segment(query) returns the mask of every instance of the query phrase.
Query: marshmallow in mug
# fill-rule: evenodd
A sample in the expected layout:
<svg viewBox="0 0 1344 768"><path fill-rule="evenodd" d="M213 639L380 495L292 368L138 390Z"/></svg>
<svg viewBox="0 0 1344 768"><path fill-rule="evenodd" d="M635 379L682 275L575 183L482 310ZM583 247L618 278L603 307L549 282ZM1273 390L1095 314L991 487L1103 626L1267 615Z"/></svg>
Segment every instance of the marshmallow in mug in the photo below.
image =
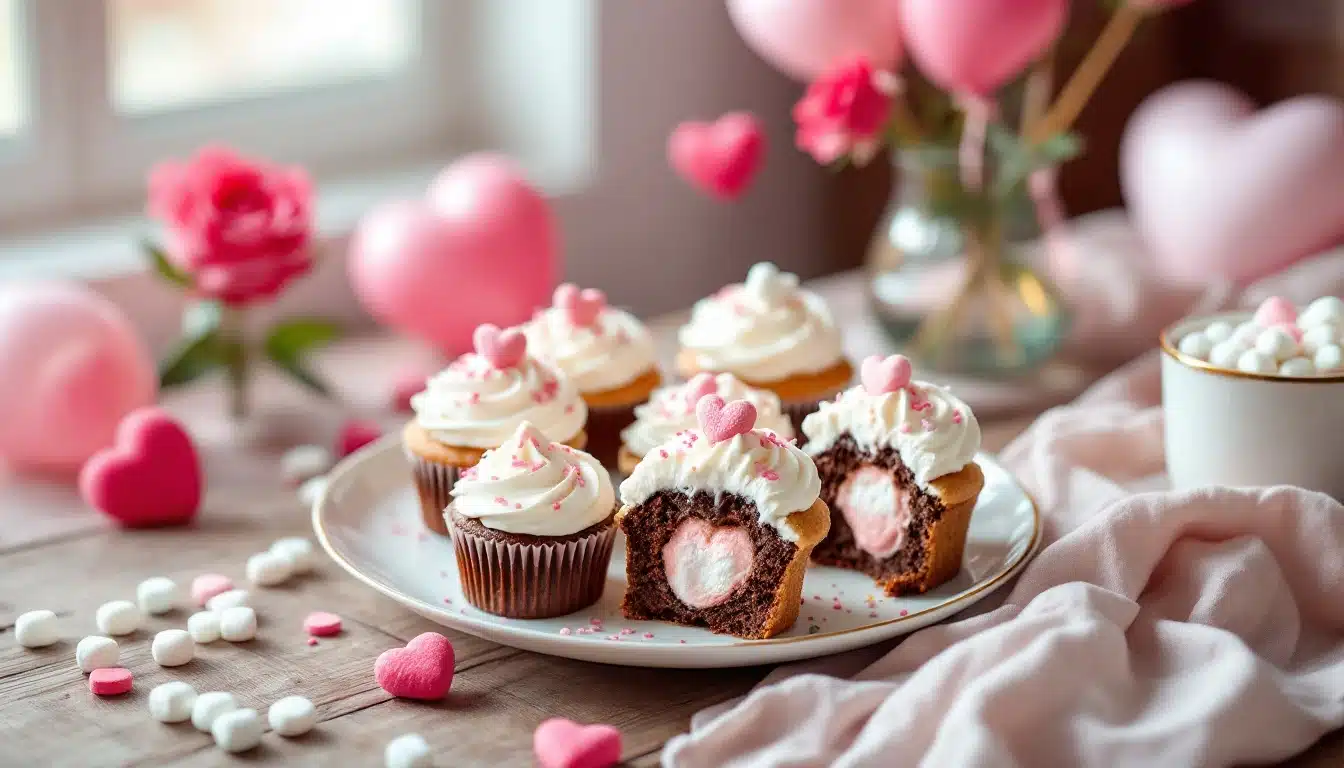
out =
<svg viewBox="0 0 1344 768"><path fill-rule="evenodd" d="M1251 320L1235 326L1225 320L1215 320L1203 329L1186 334L1178 342L1179 352L1218 367L1259 374L1293 377L1309 377L1319 375L1335 375L1344 371L1344 300L1332 295L1316 299L1299 312L1291 302L1281 297L1273 297L1262 303Z"/></svg>

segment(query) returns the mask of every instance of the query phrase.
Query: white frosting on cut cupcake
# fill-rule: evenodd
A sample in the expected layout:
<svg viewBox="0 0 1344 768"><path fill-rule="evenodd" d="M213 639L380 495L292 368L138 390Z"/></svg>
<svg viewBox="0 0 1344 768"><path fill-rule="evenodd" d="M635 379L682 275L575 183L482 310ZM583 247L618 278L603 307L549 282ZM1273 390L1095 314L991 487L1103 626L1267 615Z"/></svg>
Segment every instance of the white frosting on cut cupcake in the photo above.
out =
<svg viewBox="0 0 1344 768"><path fill-rule="evenodd" d="M628 384L656 367L656 355L654 341L645 326L629 312L605 306L590 326L575 325L561 308L552 307L542 311L522 328L528 339L528 349L541 358L550 361L571 379L581 392L599 392L615 389Z"/></svg>
<svg viewBox="0 0 1344 768"><path fill-rule="evenodd" d="M476 519L486 527L506 533L553 537L571 535L600 522L615 511L615 496L608 472L589 454L549 440L529 422L518 425L512 436L499 447L487 452L476 466L464 471L451 491L453 509L462 516Z"/></svg>
<svg viewBox="0 0 1344 768"><path fill-rule="evenodd" d="M795 375L817 373L836 365L843 357L841 334L824 302L817 295L799 288L797 275L781 272L770 262L753 265L744 284L729 286L695 304L690 321L678 332L681 346L695 355L696 366L703 370L731 372L748 381L763 383L780 381Z"/></svg>
<svg viewBox="0 0 1344 768"><path fill-rule="evenodd" d="M737 495L755 504L761 523L774 527L782 539L796 543L798 535L786 521L790 514L810 508L820 496L821 484L815 464L802 450L768 430L753 429L718 442L711 442L699 428L682 432L672 440L650 451L620 487L621 502L626 505L639 505L659 491L669 490L691 495L697 492L705 492L715 496L725 493Z"/></svg>
<svg viewBox="0 0 1344 768"><path fill-rule="evenodd" d="M551 440L569 441L582 431L587 419L587 409L574 384L556 369L528 355L511 368L495 368L480 354L467 353L428 380L426 390L413 396L410 401L418 424L439 442L452 446L491 448L500 445L525 421L530 422Z"/></svg>
<svg viewBox="0 0 1344 768"><path fill-rule="evenodd" d="M860 450L871 453L887 446L897 451L903 462L913 473L917 484L924 488L933 479L957 472L972 462L981 442L981 433L976 419L968 406L946 389L927 382L912 381L894 392L873 395L862 384L845 391L834 401L821 403L819 410L804 418L802 429L808 440L803 450L814 456L827 450L844 435L851 435Z"/></svg>
<svg viewBox="0 0 1344 768"><path fill-rule="evenodd" d="M696 404L703 394L717 394L727 401L744 400L751 403L757 410L756 427L771 430L785 440L794 437L791 421L782 412L780 400L773 392L749 387L730 373L722 373L717 375L701 374L690 382L657 389L646 403L635 408L636 421L622 431L621 436L626 449L641 458L664 443L674 439L681 432L697 427Z"/></svg>

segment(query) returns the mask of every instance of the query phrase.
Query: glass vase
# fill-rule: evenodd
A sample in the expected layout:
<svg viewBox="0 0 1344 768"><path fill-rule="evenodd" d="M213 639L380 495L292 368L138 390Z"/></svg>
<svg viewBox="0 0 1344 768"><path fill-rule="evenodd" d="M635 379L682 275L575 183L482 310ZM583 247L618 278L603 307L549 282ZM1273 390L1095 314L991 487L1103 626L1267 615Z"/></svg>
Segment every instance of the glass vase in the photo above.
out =
<svg viewBox="0 0 1344 768"><path fill-rule="evenodd" d="M902 352L924 367L947 373L992 377L1028 372L1050 359L1059 348L1067 328L1067 314L1058 293L1039 266L1030 262L1026 245L1042 240L1033 203L1025 191L989 208L983 207L972 214L960 211L948 201L963 198L956 150L934 147L898 151L893 155L894 177L891 199L869 246L866 264L868 297L879 325Z"/></svg>

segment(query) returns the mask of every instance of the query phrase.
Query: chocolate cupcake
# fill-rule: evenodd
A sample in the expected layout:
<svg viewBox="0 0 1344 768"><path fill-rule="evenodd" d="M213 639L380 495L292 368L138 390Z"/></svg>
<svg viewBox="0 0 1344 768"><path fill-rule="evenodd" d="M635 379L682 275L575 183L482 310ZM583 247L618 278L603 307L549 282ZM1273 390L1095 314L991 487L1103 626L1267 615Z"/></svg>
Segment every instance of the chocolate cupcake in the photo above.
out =
<svg viewBox="0 0 1344 768"><path fill-rule="evenodd" d="M555 290L552 307L543 310L522 327L533 353L557 367L575 384L588 407L587 450L609 467L615 467L623 429L634 421L634 407L646 400L662 380L656 362L654 343L646 327L630 313L606 305L605 293L591 289L581 290L572 284L563 284Z"/></svg>
<svg viewBox="0 0 1344 768"><path fill-rule="evenodd" d="M426 389L410 398L415 417L403 429L404 450L410 462L426 528L443 535L449 534L443 513L451 498L450 493L463 471L475 465L487 450L503 444L525 420L535 425L549 439L584 448L587 408L573 384L561 372L529 355L525 338L519 330L501 330L491 325L482 325L474 335L475 351L463 355L428 381Z"/></svg>
<svg viewBox="0 0 1344 768"><path fill-rule="evenodd" d="M678 371L686 380L701 372L730 372L749 386L774 391L797 431L803 418L816 409L820 401L833 397L849 384L854 370L844 355L840 333L825 302L815 294L801 289L796 275L780 272L776 266L764 261L751 267L744 283L729 286L695 304L690 321L679 331Z"/></svg>
<svg viewBox="0 0 1344 768"><path fill-rule="evenodd" d="M448 511L463 591L471 604L486 612L510 618L547 618L568 614L594 604L602 594L615 535L615 496L607 470L590 454L550 440L525 421L501 447L487 451L476 466L464 471L453 489Z"/></svg>

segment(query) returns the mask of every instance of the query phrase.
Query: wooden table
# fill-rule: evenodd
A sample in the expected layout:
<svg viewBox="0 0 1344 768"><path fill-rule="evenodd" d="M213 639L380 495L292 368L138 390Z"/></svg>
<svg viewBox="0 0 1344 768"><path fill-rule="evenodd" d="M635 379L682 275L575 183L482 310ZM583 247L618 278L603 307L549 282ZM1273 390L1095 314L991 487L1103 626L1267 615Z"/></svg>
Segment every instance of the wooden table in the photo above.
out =
<svg viewBox="0 0 1344 768"><path fill-rule="evenodd" d="M73 659L74 644L84 635L95 634L94 610L107 599L132 599L139 580L164 574L185 585L197 574L218 571L242 582L244 560L282 535L311 534L307 512L278 476L275 452L262 446L240 448L217 419L220 393L207 386L166 399L166 404L188 422L204 447L209 491L198 522L191 528L129 532L112 529L81 505L67 485L10 479L0 486L0 766L213 765L239 760L268 765L381 765L383 746L397 735L418 731L434 746L437 766L530 765L532 730L551 715L616 725L624 732L624 757L632 766L656 765L665 740L687 729L693 712L745 693L769 671L769 667L695 671L611 667L519 651L434 625L362 586L325 560L315 574L277 588L252 590L261 625L257 639L244 645L220 642L199 647L197 659L180 669L161 669L149 658L149 639L160 629L185 626L186 611L149 619L144 629L122 642L122 663L136 674L134 692L107 701L91 695ZM152 686L174 679L188 680L198 691L225 690L261 713L283 695L302 694L316 703L322 723L306 737L290 740L268 734L261 748L233 759L188 724L165 726L149 719L145 700ZM433 705L392 699L376 685L371 670L375 656L429 629L447 633L456 647L456 678L448 700ZM404 344L373 341L346 345L327 362L352 409L374 410L392 372L412 356ZM321 423L330 432L340 417L274 379L258 385L258 407L300 423ZM60 615L64 640L46 649L24 650L13 639L12 625L19 612L48 608ZM300 623L313 609L337 612L345 621L342 635L308 646ZM1030 421L1031 413L984 423L986 448L996 451ZM1344 740L1335 735L1298 763L1302 765L1339 765L1344 754Z"/></svg>

